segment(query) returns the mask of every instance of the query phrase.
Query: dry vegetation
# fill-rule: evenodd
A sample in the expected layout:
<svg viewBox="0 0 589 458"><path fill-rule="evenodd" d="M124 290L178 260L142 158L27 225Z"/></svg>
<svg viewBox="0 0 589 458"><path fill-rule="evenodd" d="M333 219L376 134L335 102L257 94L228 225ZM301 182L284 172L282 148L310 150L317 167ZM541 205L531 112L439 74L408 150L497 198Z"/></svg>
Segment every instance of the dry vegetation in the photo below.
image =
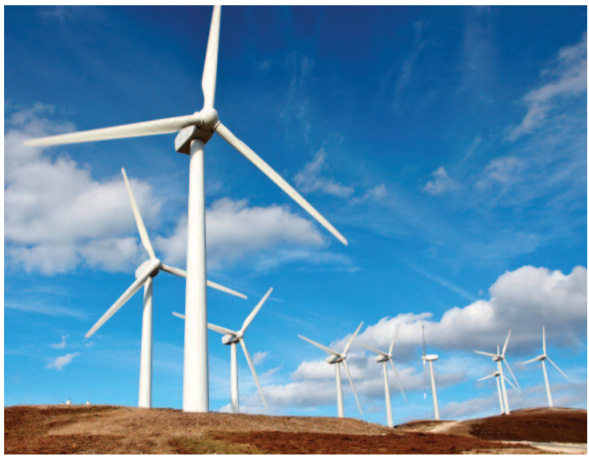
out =
<svg viewBox="0 0 589 458"><path fill-rule="evenodd" d="M558 441L586 441L586 411L566 411L564 416L560 411L528 411L517 413L509 419L509 428L514 431L512 437L505 434L505 416L454 424L443 434L427 432L436 422L414 422L393 430L382 426L353 419L310 417L279 417L259 415L237 415L216 413L202 414L187 414L171 409L144 409L109 406L17 406L5 408L5 454L117 453L186 454L209 453L236 454L276 453L367 454L411 454L426 453L443 454L488 452L499 453L513 453L515 446L518 453L537 452L529 447L499 443L496 439L531 440L526 432L534 430L542 431L542 441L552 440L545 431L551 431ZM514 427L518 420L522 420L521 426Z"/></svg>

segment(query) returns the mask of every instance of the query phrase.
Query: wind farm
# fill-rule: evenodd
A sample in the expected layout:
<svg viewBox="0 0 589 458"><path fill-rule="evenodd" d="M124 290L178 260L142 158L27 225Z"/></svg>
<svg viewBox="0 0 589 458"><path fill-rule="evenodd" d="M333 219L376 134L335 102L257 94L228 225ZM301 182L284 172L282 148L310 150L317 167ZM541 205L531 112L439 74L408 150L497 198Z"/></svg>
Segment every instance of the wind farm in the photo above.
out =
<svg viewBox="0 0 589 458"><path fill-rule="evenodd" d="M555 7L552 13L524 8L304 7L214 7L7 7L5 39L5 454L112 453L337 454L586 453L586 347L587 299L586 250L586 112L586 10ZM524 40L507 24L521 22L531 40ZM139 319L137 292L144 289ZM513 49L534 59L518 59Z"/></svg>

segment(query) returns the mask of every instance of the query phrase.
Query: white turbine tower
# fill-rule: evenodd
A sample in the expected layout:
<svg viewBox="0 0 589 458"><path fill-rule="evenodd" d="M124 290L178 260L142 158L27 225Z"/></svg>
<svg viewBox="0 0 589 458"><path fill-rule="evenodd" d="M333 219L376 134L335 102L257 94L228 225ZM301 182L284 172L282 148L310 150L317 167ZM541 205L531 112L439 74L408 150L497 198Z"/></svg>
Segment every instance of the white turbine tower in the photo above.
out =
<svg viewBox="0 0 589 458"><path fill-rule="evenodd" d="M348 352L355 338L363 324L362 321L355 332L346 344L342 353L337 352L330 348L322 345L301 335L298 335L300 338L323 350L332 356L325 358L329 365L334 365L336 374L337 408L338 406L338 417L344 417L343 399L340 369L340 364L343 364L359 410L362 416L362 411L360 403L355 390L346 360Z"/></svg>
<svg viewBox="0 0 589 458"><path fill-rule="evenodd" d="M223 335L222 342L225 345L229 345L231 350L231 384L231 399L232 409L234 413L239 413L238 375L237 358L237 353L236 344L240 344L244 353L265 408L268 408L263 393L262 388L258 379L254 364L244 340L244 333L271 293L273 289L271 287L244 321L240 330L235 331L209 323L208 328ZM185 319L184 315L174 312L172 314L180 318Z"/></svg>
<svg viewBox="0 0 589 458"><path fill-rule="evenodd" d="M398 328L397 328L389 349L388 353L363 344L359 344L369 350L377 354L376 358L375 358L378 363L382 363L384 380L385 394L386 405L387 423L388 427L394 427L393 420L389 387L389 383L387 369L387 362L390 362L393 372L405 401L406 399L392 356L395 342L396 342L398 334Z"/></svg>
<svg viewBox="0 0 589 458"><path fill-rule="evenodd" d="M497 370L491 374L487 376L481 378L476 381L478 382L494 377L496 380L499 401L501 414L505 414L504 402L502 393L500 379L501 375ZM504 379L515 389L519 391L515 385L507 378Z"/></svg>
<svg viewBox="0 0 589 458"><path fill-rule="evenodd" d="M431 380L432 394L435 420L440 420L439 413L437 394L433 366L434 361L438 360L438 354L426 354L426 349L424 327L422 322L422 337L423 351L422 356L424 375L426 370L426 360L429 364L430 378Z"/></svg>
<svg viewBox="0 0 589 458"><path fill-rule="evenodd" d="M156 257L131 189L125 170L121 170L130 201L142 244L149 255L149 259L140 265L135 272L136 279L131 285L86 334L86 338L90 337L107 321L143 286L144 290L142 332L140 369L139 394L138 406L146 408L151 407L152 359L153 314L153 278L162 270L181 277L186 278L186 271L164 264ZM208 286L245 299L247 296L208 280Z"/></svg>
<svg viewBox="0 0 589 458"><path fill-rule="evenodd" d="M545 360L548 360L568 381L568 378L564 372L547 356L546 340L545 333L545 329L543 325L543 353L540 355L530 360L524 362L521 364L528 364L536 361L540 361L542 366L544 377L549 406L549 407L553 407L553 403L550 390L547 374Z"/></svg>
<svg viewBox="0 0 589 458"><path fill-rule="evenodd" d="M501 383L501 387L503 402L503 408L506 415L510 415L510 411L509 404L505 384L505 380L507 380L503 372L502 362L504 362L514 381L516 386L512 385L516 390L520 390L519 384L506 359L505 354L511 332L510 330L505 341L502 351L500 352L499 345L497 348L497 353L495 354L479 351L475 351L475 353L491 357L493 361L497 363L497 371L499 375Z"/></svg>
<svg viewBox="0 0 589 458"><path fill-rule="evenodd" d="M204 145L216 133L250 161L324 227L347 246L347 240L293 188L250 148L233 134L219 119L217 111L214 107L221 12L221 7L217 5L213 10L202 80L204 105L201 110L189 115L60 135L25 141L26 146L46 146L173 133L179 131L175 141L176 151L190 155L189 176L187 268L183 398L183 410L187 412L207 412L209 408L208 387L207 318L205 281L206 273L204 166Z"/></svg>

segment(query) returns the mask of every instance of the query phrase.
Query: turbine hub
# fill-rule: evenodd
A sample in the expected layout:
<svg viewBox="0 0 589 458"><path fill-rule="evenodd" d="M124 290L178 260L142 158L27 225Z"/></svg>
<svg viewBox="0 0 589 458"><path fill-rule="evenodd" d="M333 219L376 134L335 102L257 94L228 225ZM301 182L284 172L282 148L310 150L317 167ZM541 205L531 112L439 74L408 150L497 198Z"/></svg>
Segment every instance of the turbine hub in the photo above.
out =
<svg viewBox="0 0 589 458"><path fill-rule="evenodd" d="M238 343L240 339L241 338L236 336L230 335L224 335L222 338L222 343L225 345L229 345Z"/></svg>
<svg viewBox="0 0 589 458"><path fill-rule="evenodd" d="M217 111L211 107L204 107L201 111L193 113L200 118L195 125L188 126L179 131L175 139L175 148L177 152L190 155L190 146L192 142L197 139L201 140L205 144L209 141L213 134L213 130L219 120Z"/></svg>
<svg viewBox="0 0 589 458"><path fill-rule="evenodd" d="M159 268L161 265L161 261L157 258L153 260L149 259L144 262L136 269L135 273L135 277L138 278L146 272L146 271L154 269L154 266L158 268L149 276L154 277L159 273Z"/></svg>
<svg viewBox="0 0 589 458"><path fill-rule="evenodd" d="M198 112L201 117L201 121L200 128L205 131L212 132L219 120L218 113L213 107L205 107L199 112Z"/></svg>

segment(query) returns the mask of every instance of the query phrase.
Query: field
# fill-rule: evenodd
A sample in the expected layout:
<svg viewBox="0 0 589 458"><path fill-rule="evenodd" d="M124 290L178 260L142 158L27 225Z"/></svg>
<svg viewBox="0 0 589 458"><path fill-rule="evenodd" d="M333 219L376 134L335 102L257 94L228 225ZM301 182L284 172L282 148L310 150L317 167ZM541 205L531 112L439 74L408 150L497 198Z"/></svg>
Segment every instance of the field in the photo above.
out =
<svg viewBox="0 0 589 458"><path fill-rule="evenodd" d="M492 417L462 422L442 422L424 421L408 423L392 430L383 426L358 420L321 417L295 417L214 413L202 414L187 414L171 409L145 409L111 406L17 406L5 408L5 454L119 453L184 454L209 453L234 454L285 453L300 454L436 454L481 453L544 453L558 449L536 448L537 443L555 442L569 443L569 448L560 450L578 453L587 441L587 415L585 410L561 409L539 409L516 411L509 417Z"/></svg>

